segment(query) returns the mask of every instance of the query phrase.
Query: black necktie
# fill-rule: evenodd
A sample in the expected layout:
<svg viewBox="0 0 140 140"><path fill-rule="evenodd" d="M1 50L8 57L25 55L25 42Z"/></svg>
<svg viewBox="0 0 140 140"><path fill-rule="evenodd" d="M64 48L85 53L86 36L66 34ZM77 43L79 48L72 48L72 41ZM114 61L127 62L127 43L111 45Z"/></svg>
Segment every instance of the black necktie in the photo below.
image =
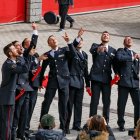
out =
<svg viewBox="0 0 140 140"><path fill-rule="evenodd" d="M132 51L128 49L127 48L127 52L132 56Z"/></svg>
<svg viewBox="0 0 140 140"><path fill-rule="evenodd" d="M54 57L56 57L57 53L57 51L54 51Z"/></svg>

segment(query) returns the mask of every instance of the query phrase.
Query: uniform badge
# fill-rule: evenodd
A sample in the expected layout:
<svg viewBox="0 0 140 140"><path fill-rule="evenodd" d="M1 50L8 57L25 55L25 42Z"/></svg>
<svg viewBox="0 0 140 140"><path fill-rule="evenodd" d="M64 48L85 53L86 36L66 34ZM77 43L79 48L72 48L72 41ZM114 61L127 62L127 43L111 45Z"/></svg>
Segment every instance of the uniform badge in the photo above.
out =
<svg viewBox="0 0 140 140"><path fill-rule="evenodd" d="M10 66L14 69L16 68L16 64L12 64L14 65Z"/></svg>
<svg viewBox="0 0 140 140"><path fill-rule="evenodd" d="M59 57L64 57L64 54L62 54L57 57L61 58Z"/></svg>
<svg viewBox="0 0 140 140"><path fill-rule="evenodd" d="M111 56L115 56L115 54L113 53L111 53Z"/></svg>

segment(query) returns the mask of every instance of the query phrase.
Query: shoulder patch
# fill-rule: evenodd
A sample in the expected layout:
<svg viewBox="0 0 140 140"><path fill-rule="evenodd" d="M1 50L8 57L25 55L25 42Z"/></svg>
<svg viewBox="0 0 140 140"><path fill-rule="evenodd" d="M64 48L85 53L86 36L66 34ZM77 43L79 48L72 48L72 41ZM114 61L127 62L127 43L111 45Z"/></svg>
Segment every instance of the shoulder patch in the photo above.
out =
<svg viewBox="0 0 140 140"><path fill-rule="evenodd" d="M118 51L123 51L125 49L121 48L118 48L117 52Z"/></svg>
<svg viewBox="0 0 140 140"><path fill-rule="evenodd" d="M11 63L11 60L7 59L6 62L7 63Z"/></svg>

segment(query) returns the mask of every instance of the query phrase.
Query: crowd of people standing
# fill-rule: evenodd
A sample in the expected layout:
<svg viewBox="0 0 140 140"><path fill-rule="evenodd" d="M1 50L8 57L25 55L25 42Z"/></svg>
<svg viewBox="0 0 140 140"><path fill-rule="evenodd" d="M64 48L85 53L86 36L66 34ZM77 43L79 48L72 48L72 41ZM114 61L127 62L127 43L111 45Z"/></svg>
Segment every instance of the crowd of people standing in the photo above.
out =
<svg viewBox="0 0 140 140"><path fill-rule="evenodd" d="M89 117L92 117L98 114L97 110L101 93L102 93L103 111L103 117L95 116L100 120L105 120L107 127L109 124L111 93L111 88L112 72L119 77L119 80L115 82L118 84L118 102L117 106L118 122L118 127L121 132L125 131L125 122L124 118L125 108L128 96L129 92L130 93L134 107L134 129L140 116L139 77L139 61L140 55L133 50L133 40L130 36L126 36L123 43L124 47L117 50L109 45L110 37L110 32L104 31L101 36L101 44L94 43L91 45L90 52L92 56L93 63L89 73L88 62L88 55L83 49L84 45L83 44L84 40L82 36L85 31L81 28L73 42L71 41L67 32L63 37L68 46L59 47L59 43L54 35L49 36L47 41L50 48L51 49L40 56L35 50L36 50L38 35L37 27L35 23L32 24L33 32L31 39L27 38L23 39L22 46L16 40L5 46L3 50L7 58L2 67L2 80L0 90L0 119L2 120L0 123L0 140L16 140L16 138L25 139L30 132L30 122L35 105L36 102L38 89L42 89L42 82L44 79L46 68L50 68L48 75L48 81L45 92L44 99L42 103L40 118L40 123L43 116L49 113L50 106L57 90L58 92L58 108L60 124L60 128L62 131L64 136L70 133L70 124L72 112L74 109L74 117L72 129L79 131L81 130L82 103L85 85L86 87L86 91L91 95ZM41 71L37 74L36 72L41 65ZM33 81L32 79L36 75ZM89 126L92 128L95 126ZM107 131L106 127L104 130Z"/></svg>

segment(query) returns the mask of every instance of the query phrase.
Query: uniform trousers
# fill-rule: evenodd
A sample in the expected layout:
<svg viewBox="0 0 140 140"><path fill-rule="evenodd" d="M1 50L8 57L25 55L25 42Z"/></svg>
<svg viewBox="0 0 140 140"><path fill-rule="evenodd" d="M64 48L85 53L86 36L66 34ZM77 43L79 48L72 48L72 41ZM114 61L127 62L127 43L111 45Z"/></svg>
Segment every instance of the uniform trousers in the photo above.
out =
<svg viewBox="0 0 140 140"><path fill-rule="evenodd" d="M37 99L38 91L38 87L31 87L35 90L29 92L29 106L27 119L26 130L29 130L30 126L30 123L34 109Z"/></svg>
<svg viewBox="0 0 140 140"><path fill-rule="evenodd" d="M15 107L14 116L12 128L12 140L15 140L16 135L19 138L23 138L25 134L25 130L26 126L27 118L29 103L29 96L28 92L25 92L16 102ZM16 89L16 94L17 94L21 91L17 90Z"/></svg>
<svg viewBox="0 0 140 140"><path fill-rule="evenodd" d="M65 127L67 115L67 104L69 96L69 86L63 87L65 88L60 89L59 86L56 88L52 88L48 86L47 85L46 91L44 97L44 101L42 103L41 113L40 120L42 116L46 114L48 114L50 106L54 97L56 93L56 90L58 90L58 105L59 115L60 125L60 129L65 130Z"/></svg>
<svg viewBox="0 0 140 140"><path fill-rule="evenodd" d="M117 105L118 119L117 124L118 122L119 127L124 127L125 122L124 117L125 112L125 108L127 101L129 93L130 93L131 99L132 97L132 102L134 106L134 127L135 127L140 116L140 101L139 88L132 88L120 86L118 86L118 100Z"/></svg>
<svg viewBox="0 0 140 140"><path fill-rule="evenodd" d="M0 105L0 140L11 140L11 134L12 126L14 111L14 105Z"/></svg>
<svg viewBox="0 0 140 140"><path fill-rule="evenodd" d="M74 115L73 128L76 128L81 126L82 109L82 105L83 99L84 88L79 88L81 89L73 87L70 86L69 90L69 94L68 107L68 116L66 124L66 129L69 129L70 122L73 108L74 105Z"/></svg>
<svg viewBox="0 0 140 140"><path fill-rule="evenodd" d="M68 13L69 5L67 4L63 5L59 5L59 14L61 18L60 27L60 29L64 29L65 28L66 20L70 22L70 23L75 21L66 13Z"/></svg>
<svg viewBox="0 0 140 140"><path fill-rule="evenodd" d="M111 99L110 101L111 91L111 87L110 83L108 84L107 84L100 82L95 81L91 81L91 87L92 93L93 93L91 97L90 108L90 116L96 115L97 113L98 103L99 105L100 94L102 91L102 95L103 111L103 116L106 120L107 123L109 123L109 117L110 107Z"/></svg>

